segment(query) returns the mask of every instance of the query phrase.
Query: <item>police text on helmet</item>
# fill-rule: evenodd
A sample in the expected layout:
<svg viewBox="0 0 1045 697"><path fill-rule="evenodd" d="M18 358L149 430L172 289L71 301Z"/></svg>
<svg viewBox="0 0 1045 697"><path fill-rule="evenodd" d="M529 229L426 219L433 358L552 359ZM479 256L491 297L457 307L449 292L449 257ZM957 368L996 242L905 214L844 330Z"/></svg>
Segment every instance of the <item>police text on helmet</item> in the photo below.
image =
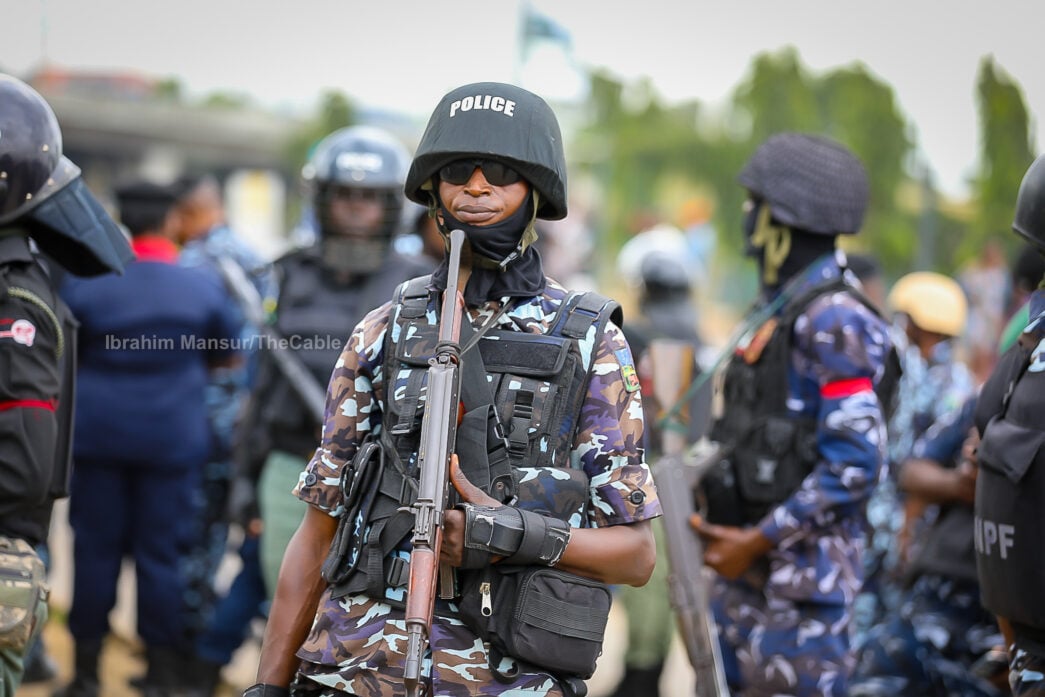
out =
<svg viewBox="0 0 1045 697"><path fill-rule="evenodd" d="M450 106L450 117L453 118L458 111L466 112L473 109L478 110L490 110L503 113L505 115L510 117L514 116L515 101L506 99L502 97L488 94L486 95L478 95L465 97L460 100L453 101Z"/></svg>

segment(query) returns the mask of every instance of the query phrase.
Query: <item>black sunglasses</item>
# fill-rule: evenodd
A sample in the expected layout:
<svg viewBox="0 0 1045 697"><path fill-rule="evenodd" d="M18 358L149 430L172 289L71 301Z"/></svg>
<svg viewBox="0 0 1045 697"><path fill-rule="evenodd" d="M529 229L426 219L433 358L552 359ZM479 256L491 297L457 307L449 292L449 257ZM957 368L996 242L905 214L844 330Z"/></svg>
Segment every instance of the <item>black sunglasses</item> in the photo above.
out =
<svg viewBox="0 0 1045 697"><path fill-rule="evenodd" d="M442 167L439 171L439 176L441 180L453 185L462 185L468 182L476 168L481 168L486 181L493 186L506 186L516 183L522 179L521 175L515 170L502 163L496 161L483 159L470 159L468 160L457 160Z"/></svg>

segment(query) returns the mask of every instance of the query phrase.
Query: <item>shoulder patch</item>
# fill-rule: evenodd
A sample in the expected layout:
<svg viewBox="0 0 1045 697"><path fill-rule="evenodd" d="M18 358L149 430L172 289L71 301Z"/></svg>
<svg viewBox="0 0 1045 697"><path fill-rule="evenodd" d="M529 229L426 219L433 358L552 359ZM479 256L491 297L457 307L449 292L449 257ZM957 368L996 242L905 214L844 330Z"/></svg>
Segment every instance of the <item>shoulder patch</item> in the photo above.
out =
<svg viewBox="0 0 1045 697"><path fill-rule="evenodd" d="M5 338L11 338L16 343L31 347L35 341L36 329L35 325L27 319L18 319L10 323L9 329L0 329L0 339ZM0 319L0 326L3 326L3 321Z"/></svg>
<svg viewBox="0 0 1045 697"><path fill-rule="evenodd" d="M640 382L630 350L626 349L617 349L614 354L620 367L620 371L626 392L636 392L640 387Z"/></svg>

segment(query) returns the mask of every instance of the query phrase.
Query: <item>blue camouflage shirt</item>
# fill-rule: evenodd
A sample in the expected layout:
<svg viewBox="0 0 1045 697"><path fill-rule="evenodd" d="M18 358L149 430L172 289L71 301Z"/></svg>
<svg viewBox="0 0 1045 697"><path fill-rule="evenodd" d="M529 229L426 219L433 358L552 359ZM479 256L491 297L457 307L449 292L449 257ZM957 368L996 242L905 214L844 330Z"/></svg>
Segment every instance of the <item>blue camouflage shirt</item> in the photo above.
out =
<svg viewBox="0 0 1045 697"><path fill-rule="evenodd" d="M819 296L794 322L787 407L792 416L815 418L819 461L794 493L768 513L759 525L761 532L776 546L769 554L768 593L793 600L835 604L851 604L862 583L864 505L883 467L887 434L882 409L873 387L884 374L886 356L891 347L887 323L848 292L838 291ZM826 257L806 268L795 295L844 273L836 257Z"/></svg>

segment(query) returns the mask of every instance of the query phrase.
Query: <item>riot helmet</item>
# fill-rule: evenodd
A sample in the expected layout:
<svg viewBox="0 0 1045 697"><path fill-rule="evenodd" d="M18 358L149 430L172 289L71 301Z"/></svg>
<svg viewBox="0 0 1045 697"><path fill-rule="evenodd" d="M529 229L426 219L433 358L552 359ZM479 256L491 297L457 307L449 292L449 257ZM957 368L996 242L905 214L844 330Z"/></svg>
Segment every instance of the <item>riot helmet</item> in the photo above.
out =
<svg viewBox="0 0 1045 697"><path fill-rule="evenodd" d="M411 200L429 207L435 205L437 174L441 168L459 159L480 158L501 162L521 174L537 193L536 217L552 220L565 218L567 211L566 192L567 178L562 136L554 112L541 97L514 85L492 82L482 82L462 86L446 94L434 110L419 144L406 179L406 194Z"/></svg>
<svg viewBox="0 0 1045 697"><path fill-rule="evenodd" d="M761 145L738 176L738 182L768 206L775 221L784 226L813 233L832 235L857 233L861 227L869 196L867 177L862 163L843 145L825 137L801 133L780 133L769 138Z"/></svg>
<svg viewBox="0 0 1045 697"><path fill-rule="evenodd" d="M898 280L893 286L887 298L887 307L893 312L898 312L908 316L913 323L922 330L950 337L960 336L964 331L968 313L968 305L966 297L960 285L953 278L934 272L922 271L907 274Z"/></svg>
<svg viewBox="0 0 1045 697"><path fill-rule="evenodd" d="M1045 253L1045 155L1039 155L1030 166L1022 179L1018 194L1014 219L1012 226L1013 230L1041 251Z"/></svg>
<svg viewBox="0 0 1045 697"><path fill-rule="evenodd" d="M92 275L121 270L133 257L124 235L83 183L80 169L63 155L62 135L54 112L44 99L26 83L8 75L0 74L0 226L16 225L26 229L39 246L67 270L80 275Z"/></svg>
<svg viewBox="0 0 1045 697"><path fill-rule="evenodd" d="M409 151L389 133L381 129L368 126L354 126L335 131L318 143L301 173L318 227L324 260L338 269L354 273L375 272L389 250L393 236L403 229L404 199L403 186L410 160Z"/></svg>
<svg viewBox="0 0 1045 697"><path fill-rule="evenodd" d="M748 190L751 204L745 223L749 254L760 257L764 284L773 286L819 256L831 250L838 235L857 233L861 227L869 196L868 181L863 165L847 148L831 139L811 134L790 132L773 135L759 147L738 176L738 182Z"/></svg>

